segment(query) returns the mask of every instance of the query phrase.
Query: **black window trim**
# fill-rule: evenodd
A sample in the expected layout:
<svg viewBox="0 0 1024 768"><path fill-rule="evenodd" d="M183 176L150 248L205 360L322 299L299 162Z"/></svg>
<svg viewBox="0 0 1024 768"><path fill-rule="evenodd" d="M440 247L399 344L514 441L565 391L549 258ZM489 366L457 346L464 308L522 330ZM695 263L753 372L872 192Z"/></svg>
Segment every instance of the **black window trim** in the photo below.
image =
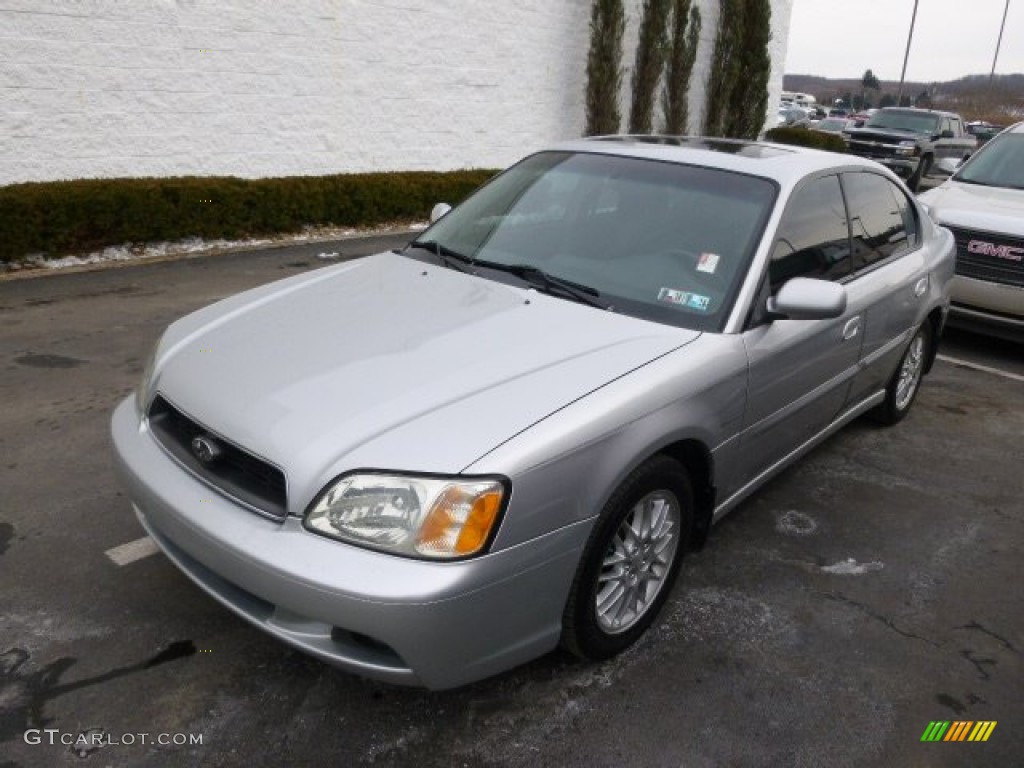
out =
<svg viewBox="0 0 1024 768"><path fill-rule="evenodd" d="M849 230L851 220L849 204L843 184L843 177L848 173L862 173L877 176L890 184L899 194L903 194L912 213L917 233L916 241L914 245L906 249L897 251L882 259L874 261L855 271L836 281L841 284L845 285L909 255L923 246L921 223L917 207L901 188L885 175L869 169L851 169L839 172L847 215L847 224ZM850 250L852 260L852 228Z"/></svg>

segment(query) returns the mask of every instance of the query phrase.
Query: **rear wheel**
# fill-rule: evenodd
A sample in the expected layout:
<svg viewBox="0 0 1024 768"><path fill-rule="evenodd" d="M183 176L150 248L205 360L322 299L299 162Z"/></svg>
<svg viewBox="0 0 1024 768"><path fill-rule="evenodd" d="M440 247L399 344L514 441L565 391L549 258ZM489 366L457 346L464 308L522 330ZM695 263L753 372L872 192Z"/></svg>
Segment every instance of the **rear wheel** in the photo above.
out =
<svg viewBox="0 0 1024 768"><path fill-rule="evenodd" d="M609 500L595 525L577 570L563 618L563 645L579 657L592 660L609 658L633 644L653 622L667 598L680 566L692 530L693 496L689 479L683 466L668 457L658 455L633 471Z"/></svg>
<svg viewBox="0 0 1024 768"><path fill-rule="evenodd" d="M915 333L886 389L886 399L871 413L875 420L883 425L893 425L902 420L908 413L919 389L931 343L931 325L926 321Z"/></svg>

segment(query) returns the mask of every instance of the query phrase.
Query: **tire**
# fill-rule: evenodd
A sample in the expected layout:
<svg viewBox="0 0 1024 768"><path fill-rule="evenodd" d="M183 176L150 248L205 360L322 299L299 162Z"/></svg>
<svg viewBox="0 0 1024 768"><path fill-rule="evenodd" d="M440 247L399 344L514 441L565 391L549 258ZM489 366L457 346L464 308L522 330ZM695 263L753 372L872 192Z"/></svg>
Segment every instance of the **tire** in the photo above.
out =
<svg viewBox="0 0 1024 768"><path fill-rule="evenodd" d="M919 390L931 344L932 332L930 323L927 321L917 329L886 388L885 400L870 413L876 422L887 426L893 425L903 420L909 411Z"/></svg>
<svg viewBox="0 0 1024 768"><path fill-rule="evenodd" d="M671 590L689 541L693 525L693 495L687 471L681 464L665 456L656 456L633 471L611 497L600 514L581 557L563 616L562 645L582 659L597 661L616 655L630 646L644 633L658 615Z"/></svg>
<svg viewBox="0 0 1024 768"><path fill-rule="evenodd" d="M911 192L916 194L919 190L921 181L927 174L930 169L932 160L931 156L925 155L919 163L917 168L907 181L907 185Z"/></svg>

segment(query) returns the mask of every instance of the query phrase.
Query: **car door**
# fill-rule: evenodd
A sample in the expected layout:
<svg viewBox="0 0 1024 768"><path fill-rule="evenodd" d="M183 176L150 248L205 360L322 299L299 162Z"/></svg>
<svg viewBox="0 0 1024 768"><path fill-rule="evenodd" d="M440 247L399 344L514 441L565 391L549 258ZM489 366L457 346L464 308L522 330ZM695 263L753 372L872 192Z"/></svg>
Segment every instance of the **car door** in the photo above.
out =
<svg viewBox="0 0 1024 768"><path fill-rule="evenodd" d="M896 366L908 340L910 332L921 321L920 305L927 293L929 276L923 252L920 246L919 225L915 217L915 208L901 189L882 175L869 171L857 171L840 174L849 215L852 247L852 273L843 280L847 291L848 309L864 319L858 332L863 336L857 374L850 389L848 402L855 404L884 388Z"/></svg>
<svg viewBox="0 0 1024 768"><path fill-rule="evenodd" d="M773 251L757 305L743 337L749 361L747 407L742 441L745 475L756 476L819 433L841 412L860 354L860 316L849 310L839 318L826 320L767 319L760 310L770 294L774 294L787 280L798 276L840 281L850 274L850 246L848 221L838 175L833 174L805 181L790 198L775 236Z"/></svg>

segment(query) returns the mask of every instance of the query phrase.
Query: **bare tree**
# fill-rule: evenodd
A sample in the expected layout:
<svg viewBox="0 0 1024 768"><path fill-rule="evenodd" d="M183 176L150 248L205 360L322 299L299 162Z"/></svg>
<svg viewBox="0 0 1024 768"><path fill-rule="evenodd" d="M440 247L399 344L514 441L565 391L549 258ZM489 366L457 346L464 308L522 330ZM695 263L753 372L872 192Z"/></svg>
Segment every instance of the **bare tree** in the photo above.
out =
<svg viewBox="0 0 1024 768"><path fill-rule="evenodd" d="M866 91L869 89L876 91L876 94L881 88L881 84L878 78L876 77L871 69L867 69L863 75L861 81L862 90L861 93L861 109L866 109L868 105L866 98Z"/></svg>

